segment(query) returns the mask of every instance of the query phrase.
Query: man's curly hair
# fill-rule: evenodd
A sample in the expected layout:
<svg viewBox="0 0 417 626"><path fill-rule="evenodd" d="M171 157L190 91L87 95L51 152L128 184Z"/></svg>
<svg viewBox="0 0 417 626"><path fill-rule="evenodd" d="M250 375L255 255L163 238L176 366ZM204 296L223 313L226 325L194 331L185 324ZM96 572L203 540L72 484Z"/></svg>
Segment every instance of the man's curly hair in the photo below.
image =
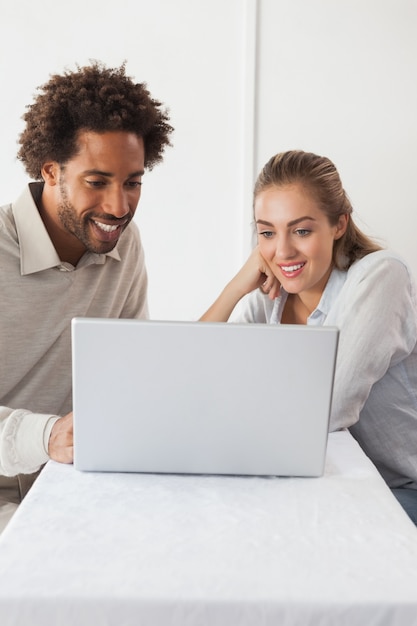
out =
<svg viewBox="0 0 417 626"><path fill-rule="evenodd" d="M78 67L74 72L67 71L61 75L52 75L49 81L39 88L41 92L32 104L26 107L26 113L22 116L27 125L19 138L20 149L17 156L23 163L29 175L36 180L42 179L41 168L49 160L55 161L63 165L77 153L77 139L80 131L91 131L99 133L110 131L122 131L131 132L143 138L145 149L145 166L150 169L161 160L165 147L171 145L169 137L173 129L169 124L168 112L162 109L162 103L152 98L145 83L135 84L132 79L125 74L125 62L118 68L107 68L98 61L94 61L90 66Z"/></svg>

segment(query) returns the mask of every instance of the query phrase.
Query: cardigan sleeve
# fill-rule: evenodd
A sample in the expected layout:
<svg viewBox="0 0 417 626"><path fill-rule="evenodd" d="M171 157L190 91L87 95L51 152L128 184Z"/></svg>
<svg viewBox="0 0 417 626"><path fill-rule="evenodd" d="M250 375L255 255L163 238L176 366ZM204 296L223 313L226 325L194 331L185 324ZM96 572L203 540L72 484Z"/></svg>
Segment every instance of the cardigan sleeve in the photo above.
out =
<svg viewBox="0 0 417 626"><path fill-rule="evenodd" d="M42 465L49 460L48 451L48 443L51 430L58 417L44 414L36 414L24 409L12 409L1 405L0 410L0 473L6 476L14 476L20 473L29 474L39 470Z"/></svg>

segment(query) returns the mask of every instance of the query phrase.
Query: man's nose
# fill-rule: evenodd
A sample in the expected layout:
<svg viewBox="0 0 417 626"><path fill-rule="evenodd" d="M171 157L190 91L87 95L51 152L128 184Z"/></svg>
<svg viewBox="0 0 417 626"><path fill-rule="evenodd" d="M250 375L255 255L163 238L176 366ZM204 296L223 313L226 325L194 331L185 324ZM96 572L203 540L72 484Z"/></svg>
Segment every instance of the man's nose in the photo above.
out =
<svg viewBox="0 0 417 626"><path fill-rule="evenodd" d="M129 210L128 196L126 191L123 187L115 186L109 190L106 197L105 204L104 208L106 212L117 218L121 218L128 214L130 209Z"/></svg>

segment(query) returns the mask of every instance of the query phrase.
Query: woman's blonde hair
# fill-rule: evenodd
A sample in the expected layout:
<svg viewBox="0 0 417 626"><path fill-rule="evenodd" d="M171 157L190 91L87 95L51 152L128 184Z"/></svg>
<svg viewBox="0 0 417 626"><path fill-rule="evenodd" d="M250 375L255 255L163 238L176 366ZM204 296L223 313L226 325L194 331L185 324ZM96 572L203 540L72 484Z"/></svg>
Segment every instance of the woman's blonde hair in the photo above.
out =
<svg viewBox="0 0 417 626"><path fill-rule="evenodd" d="M311 153L300 151L287 151L275 155L266 164L261 171L256 181L254 189L254 200L262 191L275 186L280 187L295 184L299 184L314 197L320 208L326 215L331 225L336 225L341 215L351 215L353 210L351 203L344 189L338 172L334 164L327 158ZM356 226L351 217L349 217L347 228L342 237L334 242L333 253L333 263L336 268L345 270L351 266L353 262L371 253L381 249L379 245L367 236Z"/></svg>

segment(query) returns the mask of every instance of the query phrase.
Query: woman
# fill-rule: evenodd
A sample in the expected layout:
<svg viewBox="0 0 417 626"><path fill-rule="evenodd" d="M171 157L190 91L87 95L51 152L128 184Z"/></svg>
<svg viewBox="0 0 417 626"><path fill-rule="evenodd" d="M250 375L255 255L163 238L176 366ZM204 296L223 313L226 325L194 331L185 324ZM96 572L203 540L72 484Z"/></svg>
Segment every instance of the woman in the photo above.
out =
<svg viewBox="0 0 417 626"><path fill-rule="evenodd" d="M340 334L330 426L331 430L348 428L375 465L411 518L417 525L417 300L412 277L403 260L391 252L382 249L359 230L351 218L352 208L334 164L327 158L299 151L289 151L272 157L259 175L254 192L254 213L258 243L248 260L201 319L205 321L227 321L238 302L244 297L240 321L247 322L338 326Z"/></svg>

